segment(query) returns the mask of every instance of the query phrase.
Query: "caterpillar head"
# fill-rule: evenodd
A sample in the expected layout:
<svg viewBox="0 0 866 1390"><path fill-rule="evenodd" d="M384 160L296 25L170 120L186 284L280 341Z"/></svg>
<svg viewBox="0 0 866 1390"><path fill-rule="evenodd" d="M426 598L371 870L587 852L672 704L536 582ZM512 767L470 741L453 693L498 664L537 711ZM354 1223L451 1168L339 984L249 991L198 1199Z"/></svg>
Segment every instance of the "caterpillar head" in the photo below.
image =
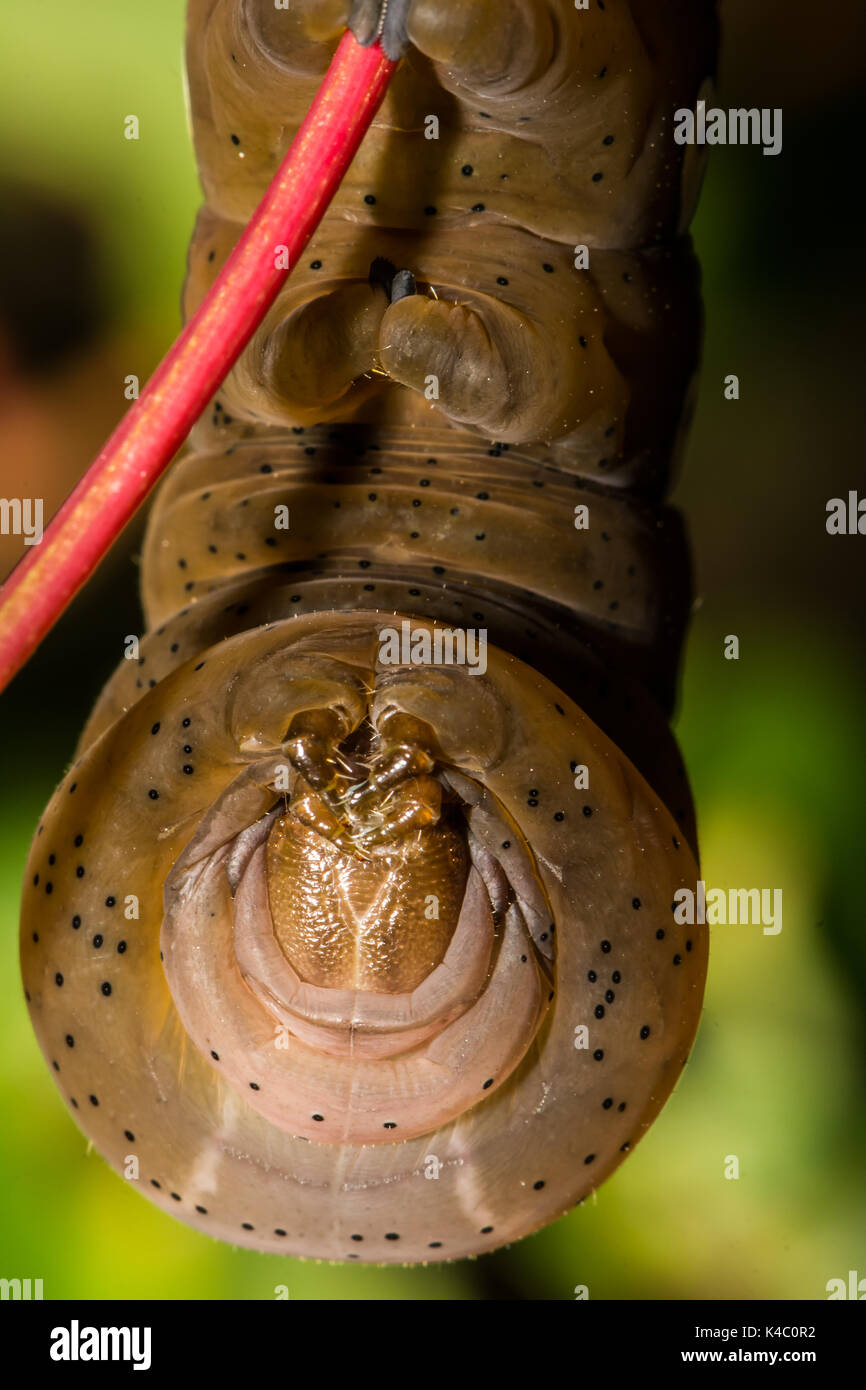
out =
<svg viewBox="0 0 866 1390"><path fill-rule="evenodd" d="M560 691L517 661L488 648L485 671L434 659L449 648L444 628L388 613L307 616L230 637L161 681L84 752L53 800L34 846L22 928L23 967L34 1025L69 1105L101 1151L122 1172L134 1156L142 1191L176 1215L234 1242L338 1259L450 1259L510 1241L562 1213L616 1167L644 1132L679 1075L697 1023L707 955L701 928L678 928L672 917L673 892L696 877L694 861L665 809L626 760ZM573 763L589 768L589 789L575 790ZM424 1177L426 1156L441 1164L436 1183Z"/></svg>

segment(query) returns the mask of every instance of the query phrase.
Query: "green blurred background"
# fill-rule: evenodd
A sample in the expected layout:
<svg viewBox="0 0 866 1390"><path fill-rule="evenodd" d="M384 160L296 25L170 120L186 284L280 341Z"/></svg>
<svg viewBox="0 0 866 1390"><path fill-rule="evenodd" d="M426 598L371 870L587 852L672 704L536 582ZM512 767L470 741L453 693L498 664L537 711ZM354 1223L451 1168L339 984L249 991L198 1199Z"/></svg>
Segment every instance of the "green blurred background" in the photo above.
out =
<svg viewBox="0 0 866 1390"><path fill-rule="evenodd" d="M866 1272L866 1191L864 1187L866 959L859 877L864 805L864 670L859 597L864 539L826 536L825 502L865 483L863 465L863 231L850 193L861 161L857 90L866 62L854 40L857 0L842 0L826 26L807 0L731 0L721 6L727 30L718 104L784 108L784 153L774 160L749 147L715 151L695 232L705 271L707 338L700 404L676 498L692 530L698 599L683 674L678 726L699 807L704 873L709 885L782 887L785 925L777 937L750 926L716 928L704 1018L692 1059L676 1092L645 1141L595 1198L547 1231L493 1257L441 1268L354 1269L257 1255L212 1242L158 1212L89 1151L56 1092L30 1030L18 977L18 893L30 837L124 635L138 630L135 557L140 530L129 530L102 572L1 702L0 864L0 1276L43 1278L46 1298L268 1299L284 1283L294 1299L569 1299L579 1283L595 1298L824 1298L827 1279ZM146 378L179 326L179 293L198 192L184 109L182 78L183 0L40 0L38 7L0 0L0 300L12 318L0 326L0 496L43 495L49 516L124 410L123 377ZM42 325L28 361L14 357L15 316ZM125 115L140 117L141 140L122 139ZM724 401L723 378L740 376L741 400ZM740 636L740 661L723 660L723 638ZM17 557L16 541L1 537L3 570ZM739 1180L724 1178L727 1155L739 1157ZM71 357L62 350L67 333L84 345Z"/></svg>

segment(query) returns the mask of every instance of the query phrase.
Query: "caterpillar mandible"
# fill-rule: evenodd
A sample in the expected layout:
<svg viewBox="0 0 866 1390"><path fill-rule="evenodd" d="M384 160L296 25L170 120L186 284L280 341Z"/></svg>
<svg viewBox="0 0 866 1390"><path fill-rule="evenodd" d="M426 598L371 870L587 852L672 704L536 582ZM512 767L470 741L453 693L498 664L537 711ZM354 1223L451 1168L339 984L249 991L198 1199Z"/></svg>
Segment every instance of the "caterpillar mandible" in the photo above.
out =
<svg viewBox="0 0 866 1390"><path fill-rule="evenodd" d="M668 721L689 598L688 556L679 519L662 501L687 418L700 337L699 279L686 229L698 191L700 163L672 141L674 110L692 105L713 70L717 34L711 0L476 0L349 1L189 0L187 53L194 134L205 197L191 247L184 308L192 312L232 247L306 110L346 23L363 43L378 33L407 52L386 102L314 242L162 487L149 521L141 575L147 634L106 686L32 845L22 916L22 969L35 1031L68 1106L101 1153L161 1208L213 1236L270 1252L375 1262L452 1259L492 1249L552 1222L610 1175L647 1129L678 1079L698 1024L707 962L706 929L676 923L674 893L696 880L694 812Z"/></svg>

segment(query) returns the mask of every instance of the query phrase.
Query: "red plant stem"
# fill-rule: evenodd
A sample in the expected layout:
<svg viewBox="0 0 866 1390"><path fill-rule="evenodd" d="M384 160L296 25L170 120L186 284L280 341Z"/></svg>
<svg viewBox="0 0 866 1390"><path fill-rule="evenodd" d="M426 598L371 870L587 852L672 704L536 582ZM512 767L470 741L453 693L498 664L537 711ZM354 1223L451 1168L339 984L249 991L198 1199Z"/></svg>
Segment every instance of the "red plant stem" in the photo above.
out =
<svg viewBox="0 0 866 1390"><path fill-rule="evenodd" d="M380 105L397 64L387 58L378 43L364 48L346 31L313 104L256 213L198 309L88 471L53 518L40 545L31 548L0 590L0 691L28 659L94 569L160 477L270 308L292 268L319 224Z"/></svg>

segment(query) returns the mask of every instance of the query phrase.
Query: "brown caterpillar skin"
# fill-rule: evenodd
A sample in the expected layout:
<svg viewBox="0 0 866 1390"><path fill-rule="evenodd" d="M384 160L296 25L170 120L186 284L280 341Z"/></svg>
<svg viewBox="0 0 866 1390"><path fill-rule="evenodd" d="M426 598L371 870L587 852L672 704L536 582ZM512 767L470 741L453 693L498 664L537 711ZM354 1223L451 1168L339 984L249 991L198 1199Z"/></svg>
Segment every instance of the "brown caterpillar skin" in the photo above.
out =
<svg viewBox="0 0 866 1390"><path fill-rule="evenodd" d="M467 6L415 0L407 19L412 48L327 220L157 498L144 547L143 588L148 634L107 685L33 843L22 917L22 968L35 1030L78 1122L117 1170L138 1158L140 1188L160 1206L212 1235L267 1251L368 1262L451 1259L492 1249L552 1221L604 1180L647 1129L677 1080L698 1024L708 954L705 929L674 922L673 894L697 880L690 792L667 724L688 600L688 562L678 519L662 502L699 348L698 278L684 228L700 172L670 139L674 109L691 104L713 69L712 5L609 1L583 13L565 0L511 0ZM195 140L207 197L190 253L187 310L203 296L301 119L347 19L363 37L371 7L316 0L279 12L267 0L191 0L188 54ZM417 642L457 626L487 631L486 668L386 660L382 633L407 621ZM423 138L428 115L440 116L439 140ZM590 246L589 269L574 268L578 245ZM588 507L589 529L575 529L575 507Z"/></svg>

